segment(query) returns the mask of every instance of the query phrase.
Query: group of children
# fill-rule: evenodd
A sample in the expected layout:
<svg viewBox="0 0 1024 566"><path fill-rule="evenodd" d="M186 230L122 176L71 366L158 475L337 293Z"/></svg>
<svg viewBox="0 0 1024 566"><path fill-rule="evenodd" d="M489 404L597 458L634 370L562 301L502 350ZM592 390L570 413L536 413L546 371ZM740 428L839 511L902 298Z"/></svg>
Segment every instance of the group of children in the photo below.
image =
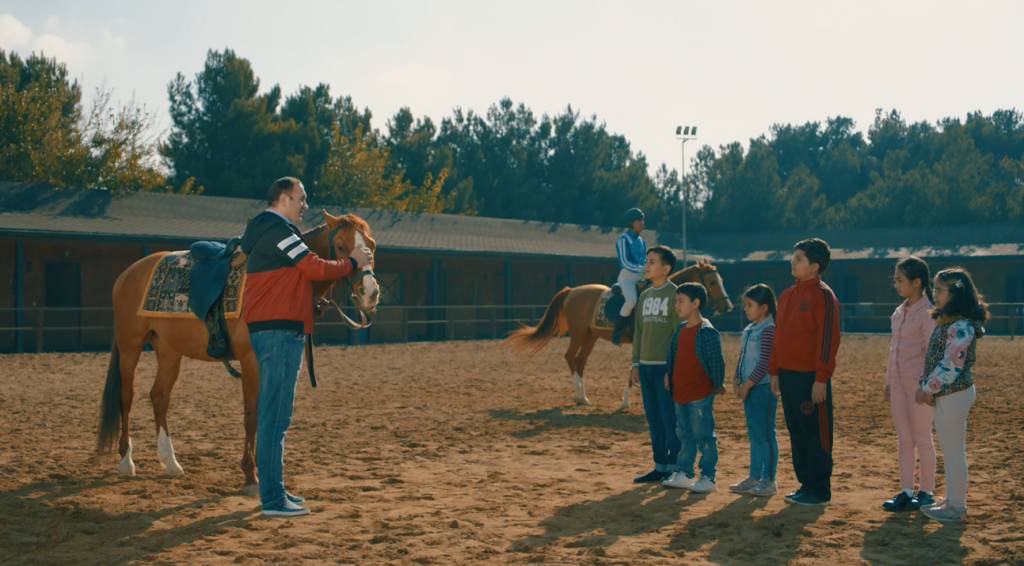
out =
<svg viewBox="0 0 1024 566"><path fill-rule="evenodd" d="M732 392L743 404L750 447L750 467L746 478L728 488L735 492L767 497L777 493L778 444L774 427L780 398L791 443L792 463L800 487L784 497L787 502L807 506L827 505L831 499L833 416L831 384L840 342L840 306L833 292L820 278L830 262L829 244L816 238L796 243L790 268L797 282L776 298L771 288L760 283L744 291L744 310L751 323L743 330L741 350L733 376ZM882 505L887 510L921 509L927 516L940 521L966 520L967 466L965 456L966 417L975 397L971 372L977 340L989 315L968 273L960 267L941 271L932 282L926 262L912 256L898 263L893 285L905 301L892 316L893 336L884 393L891 406L898 437L901 492ZM647 249L644 275L652 285L638 297L632 353L631 381L640 387L652 445L654 469L633 479L637 483L660 482L662 486L707 493L716 491L717 442L713 410L715 397L724 394L725 365L719 334L700 311L708 302L707 290L698 283L673 284L669 279L677 258L665 245ZM945 461L947 499L934 501L936 456L930 432L934 420ZM914 493L915 448L921 459L921 488Z"/></svg>

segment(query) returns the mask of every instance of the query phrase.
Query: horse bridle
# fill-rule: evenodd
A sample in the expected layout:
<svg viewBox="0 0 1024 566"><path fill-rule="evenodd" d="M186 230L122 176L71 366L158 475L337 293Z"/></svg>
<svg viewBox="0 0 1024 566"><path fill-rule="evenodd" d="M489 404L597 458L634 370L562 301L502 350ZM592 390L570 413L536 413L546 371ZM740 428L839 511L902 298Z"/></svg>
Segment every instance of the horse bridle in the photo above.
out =
<svg viewBox="0 0 1024 566"><path fill-rule="evenodd" d="M367 275L375 277L372 267L366 266L358 271L358 276L356 270L341 278L343 284L348 287L350 299L354 305L359 303L356 302L357 296L355 290L355 286L361 278ZM358 323L349 318L340 308L335 301L329 300L328 305L333 306L337 311L346 325L353 329L360 329L368 327L372 324L376 314L376 308L372 309L369 320L363 311L357 307L362 322ZM329 260L335 260L339 258L336 252L336 247L333 241L334 237L342 227L340 225L330 230L328 234Z"/></svg>
<svg viewBox="0 0 1024 566"><path fill-rule="evenodd" d="M712 267L708 267L698 264L698 268L701 281L706 287L707 283L705 277L708 275L717 273L717 269ZM715 311L718 311L717 304L724 301L728 303L730 300L727 292L724 287L725 286L720 285L723 297L716 299L712 299L709 297L709 303Z"/></svg>

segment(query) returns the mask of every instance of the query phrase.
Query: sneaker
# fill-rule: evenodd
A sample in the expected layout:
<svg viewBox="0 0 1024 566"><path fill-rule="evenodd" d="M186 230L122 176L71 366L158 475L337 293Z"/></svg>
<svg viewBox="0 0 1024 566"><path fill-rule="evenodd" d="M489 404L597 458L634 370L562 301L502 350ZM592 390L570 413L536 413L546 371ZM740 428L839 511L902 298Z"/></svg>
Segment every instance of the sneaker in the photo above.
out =
<svg viewBox="0 0 1024 566"><path fill-rule="evenodd" d="M717 491L717 487L714 479L701 475L687 488L690 490L697 493L709 493Z"/></svg>
<svg viewBox="0 0 1024 566"><path fill-rule="evenodd" d="M667 488L686 489L693 485L695 480L689 477L684 472L674 472L667 478L662 481L661 485Z"/></svg>
<svg viewBox="0 0 1024 566"><path fill-rule="evenodd" d="M924 491L918 491L917 495L907 504L907 509L914 510L934 505L935 501L933 496Z"/></svg>
<svg viewBox="0 0 1024 566"><path fill-rule="evenodd" d="M649 472L640 476L635 477L633 480L634 483L641 483L658 482L662 480L667 477L670 473L653 470Z"/></svg>
<svg viewBox="0 0 1024 566"><path fill-rule="evenodd" d="M829 501L820 499L807 492L802 492L795 495L791 498L786 499L787 502L804 506L824 506L829 504Z"/></svg>
<svg viewBox="0 0 1024 566"><path fill-rule="evenodd" d="M882 506L884 510L892 512L898 512L903 511L912 500L911 496L907 495L905 491L900 491L897 495L883 503Z"/></svg>
<svg viewBox="0 0 1024 566"><path fill-rule="evenodd" d="M732 492L741 493L747 493L759 485L760 481L749 476L737 484L728 486Z"/></svg>
<svg viewBox="0 0 1024 566"><path fill-rule="evenodd" d="M262 515L271 516L291 517L298 516L307 515L311 512L308 508L297 505L285 497L275 504L263 505Z"/></svg>
<svg viewBox="0 0 1024 566"><path fill-rule="evenodd" d="M298 496L285 492L285 496L288 500L297 505L301 506L306 501L303 496ZM262 501L260 504L262 508Z"/></svg>
<svg viewBox="0 0 1024 566"><path fill-rule="evenodd" d="M762 497L771 496L777 493L777 487L776 482L762 480L758 485L749 491L750 494L755 496Z"/></svg>
<svg viewBox="0 0 1024 566"><path fill-rule="evenodd" d="M785 495L784 497L785 501L791 503L794 498L798 497L804 493L802 487L795 491Z"/></svg>
<svg viewBox="0 0 1024 566"><path fill-rule="evenodd" d="M946 500L942 500L942 504L921 508L922 513L930 518L940 522L953 522L966 521L968 518L966 508L962 510L957 510Z"/></svg>

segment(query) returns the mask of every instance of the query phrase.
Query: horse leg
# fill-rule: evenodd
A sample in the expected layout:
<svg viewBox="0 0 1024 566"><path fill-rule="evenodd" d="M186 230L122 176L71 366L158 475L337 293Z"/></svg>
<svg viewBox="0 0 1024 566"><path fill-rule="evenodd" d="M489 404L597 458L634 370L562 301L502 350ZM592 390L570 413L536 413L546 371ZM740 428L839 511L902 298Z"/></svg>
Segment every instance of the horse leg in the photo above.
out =
<svg viewBox="0 0 1024 566"><path fill-rule="evenodd" d="M582 399L584 405L590 405L589 399L587 399L585 391L585 384L583 376L587 361L596 343L598 337L592 333L588 332L576 357L575 364L576 373L573 375L578 375L579 387L579 395Z"/></svg>
<svg viewBox="0 0 1024 566"><path fill-rule="evenodd" d="M122 475L135 476L136 467L132 459L132 445L129 428L129 418L134 396L134 379L137 366L145 340L145 338L133 340L126 337L124 340L118 340L120 353L119 366L121 377L120 404L121 410L121 433L119 441L119 454L121 458L118 467L118 473Z"/></svg>
<svg viewBox="0 0 1024 566"><path fill-rule="evenodd" d="M259 376L258 365L255 353L250 350L241 360L244 410L245 445L241 465L242 470L245 476L245 483L242 490L244 495L258 495L259 488L254 457L257 423L257 409L259 386Z"/></svg>
<svg viewBox="0 0 1024 566"><path fill-rule="evenodd" d="M572 385L574 392L572 396L573 401L579 405L590 404L586 398L581 378L576 370L576 357L583 343L583 339L579 333L570 332L570 341L569 346L564 356L572 376Z"/></svg>
<svg viewBox="0 0 1024 566"><path fill-rule="evenodd" d="M157 457L167 475L181 475L184 471L176 459L167 423L167 415L172 391L180 372L182 356L160 340L159 336L154 334L150 341L153 348L156 353L158 364L157 376L151 391L150 395L154 410L154 415L157 432Z"/></svg>
<svg viewBox="0 0 1024 566"><path fill-rule="evenodd" d="M622 401L620 405L620 410L625 410L630 408L630 400L631 394L632 380L627 378L627 383L625 387L622 392Z"/></svg>

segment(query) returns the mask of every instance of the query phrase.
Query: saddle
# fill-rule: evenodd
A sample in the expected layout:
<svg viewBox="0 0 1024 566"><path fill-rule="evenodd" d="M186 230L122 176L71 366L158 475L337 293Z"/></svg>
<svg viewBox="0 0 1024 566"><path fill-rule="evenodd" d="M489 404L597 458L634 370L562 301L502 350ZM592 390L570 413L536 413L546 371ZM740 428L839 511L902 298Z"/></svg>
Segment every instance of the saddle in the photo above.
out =
<svg viewBox="0 0 1024 566"><path fill-rule="evenodd" d="M188 306L195 316L204 321L209 334L207 353L210 357L224 361L235 359L231 351L225 316L225 288L233 266L237 266L246 257L238 251L241 240L239 236L224 244L218 242L202 241L194 243L190 248L193 261L189 277ZM239 377L233 369L228 366L234 376ZM234 302L241 297L230 297Z"/></svg>
<svg viewBox="0 0 1024 566"><path fill-rule="evenodd" d="M618 283L614 283L609 290L604 293L599 301L599 305L602 305L600 313L604 315L602 321L595 312L595 325L613 327L617 321L621 319L620 311L625 301L621 287ZM634 308L627 320L626 328L622 331L622 335L632 340L635 328L635 315L636 309ZM638 295L648 288L651 284L646 280L642 280L637 283L637 293Z"/></svg>

